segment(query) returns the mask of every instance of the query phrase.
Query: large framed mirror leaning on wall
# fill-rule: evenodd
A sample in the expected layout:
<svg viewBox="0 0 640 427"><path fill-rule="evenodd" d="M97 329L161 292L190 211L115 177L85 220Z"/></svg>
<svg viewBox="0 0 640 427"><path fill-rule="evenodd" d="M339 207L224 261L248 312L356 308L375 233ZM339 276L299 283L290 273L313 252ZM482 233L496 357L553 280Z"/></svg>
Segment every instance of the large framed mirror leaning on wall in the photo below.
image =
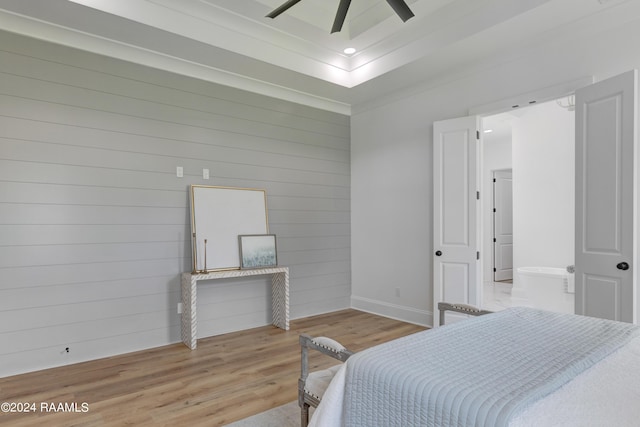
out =
<svg viewBox="0 0 640 427"><path fill-rule="evenodd" d="M266 198L266 191L261 189L240 188L192 185L190 189L193 272L202 272L239 269L241 265L239 254L238 235L261 235L268 234L268 220Z"/></svg>

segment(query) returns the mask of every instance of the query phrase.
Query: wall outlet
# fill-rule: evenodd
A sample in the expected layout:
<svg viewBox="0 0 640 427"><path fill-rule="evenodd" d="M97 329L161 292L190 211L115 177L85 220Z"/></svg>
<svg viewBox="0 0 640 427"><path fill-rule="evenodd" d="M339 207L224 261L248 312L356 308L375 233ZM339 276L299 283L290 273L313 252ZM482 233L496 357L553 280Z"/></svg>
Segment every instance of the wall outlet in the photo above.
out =
<svg viewBox="0 0 640 427"><path fill-rule="evenodd" d="M180 178L184 177L183 176L183 167L179 166L177 166L176 169L176 176Z"/></svg>
<svg viewBox="0 0 640 427"><path fill-rule="evenodd" d="M180 301L177 305L177 313L180 314L182 313L183 309L182 303Z"/></svg>
<svg viewBox="0 0 640 427"><path fill-rule="evenodd" d="M208 180L210 176L209 175L209 169L203 169L203 179Z"/></svg>

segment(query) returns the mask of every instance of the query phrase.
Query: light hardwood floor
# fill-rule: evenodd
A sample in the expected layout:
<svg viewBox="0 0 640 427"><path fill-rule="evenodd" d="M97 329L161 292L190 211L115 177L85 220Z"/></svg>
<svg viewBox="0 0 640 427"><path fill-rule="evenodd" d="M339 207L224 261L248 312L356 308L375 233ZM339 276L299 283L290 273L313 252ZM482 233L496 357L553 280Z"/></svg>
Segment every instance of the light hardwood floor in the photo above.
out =
<svg viewBox="0 0 640 427"><path fill-rule="evenodd" d="M0 401L24 404L36 403L36 413L0 413L0 425L21 426L157 426L220 426L292 401L296 399L300 357L298 335L305 332L313 336L330 336L352 350L358 351L389 340L423 330L422 327L353 310L346 310L292 321L290 332L270 326L201 339L196 350L191 352L183 343L99 360L0 379ZM80 412L42 412L41 403L76 403ZM315 354L310 361L313 368L329 366L334 360Z"/></svg>

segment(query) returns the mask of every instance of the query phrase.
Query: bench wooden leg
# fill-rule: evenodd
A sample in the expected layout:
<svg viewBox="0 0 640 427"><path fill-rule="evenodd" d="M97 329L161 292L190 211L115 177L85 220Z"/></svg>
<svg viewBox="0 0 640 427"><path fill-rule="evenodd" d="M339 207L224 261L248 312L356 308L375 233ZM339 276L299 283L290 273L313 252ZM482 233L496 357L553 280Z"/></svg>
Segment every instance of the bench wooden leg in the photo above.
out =
<svg viewBox="0 0 640 427"><path fill-rule="evenodd" d="M309 420L309 405L305 403L304 403L301 408L301 427L307 427Z"/></svg>

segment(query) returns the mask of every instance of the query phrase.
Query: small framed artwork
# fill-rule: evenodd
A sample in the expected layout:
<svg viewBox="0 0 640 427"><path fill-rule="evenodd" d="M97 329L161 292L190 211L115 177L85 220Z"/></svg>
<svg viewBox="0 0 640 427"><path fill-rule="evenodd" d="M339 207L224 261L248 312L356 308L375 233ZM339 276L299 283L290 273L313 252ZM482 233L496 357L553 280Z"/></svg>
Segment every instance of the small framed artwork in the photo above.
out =
<svg viewBox="0 0 640 427"><path fill-rule="evenodd" d="M239 235L240 265L240 269L250 269L272 267L277 266L276 236L273 234L262 234L260 235Z"/></svg>

